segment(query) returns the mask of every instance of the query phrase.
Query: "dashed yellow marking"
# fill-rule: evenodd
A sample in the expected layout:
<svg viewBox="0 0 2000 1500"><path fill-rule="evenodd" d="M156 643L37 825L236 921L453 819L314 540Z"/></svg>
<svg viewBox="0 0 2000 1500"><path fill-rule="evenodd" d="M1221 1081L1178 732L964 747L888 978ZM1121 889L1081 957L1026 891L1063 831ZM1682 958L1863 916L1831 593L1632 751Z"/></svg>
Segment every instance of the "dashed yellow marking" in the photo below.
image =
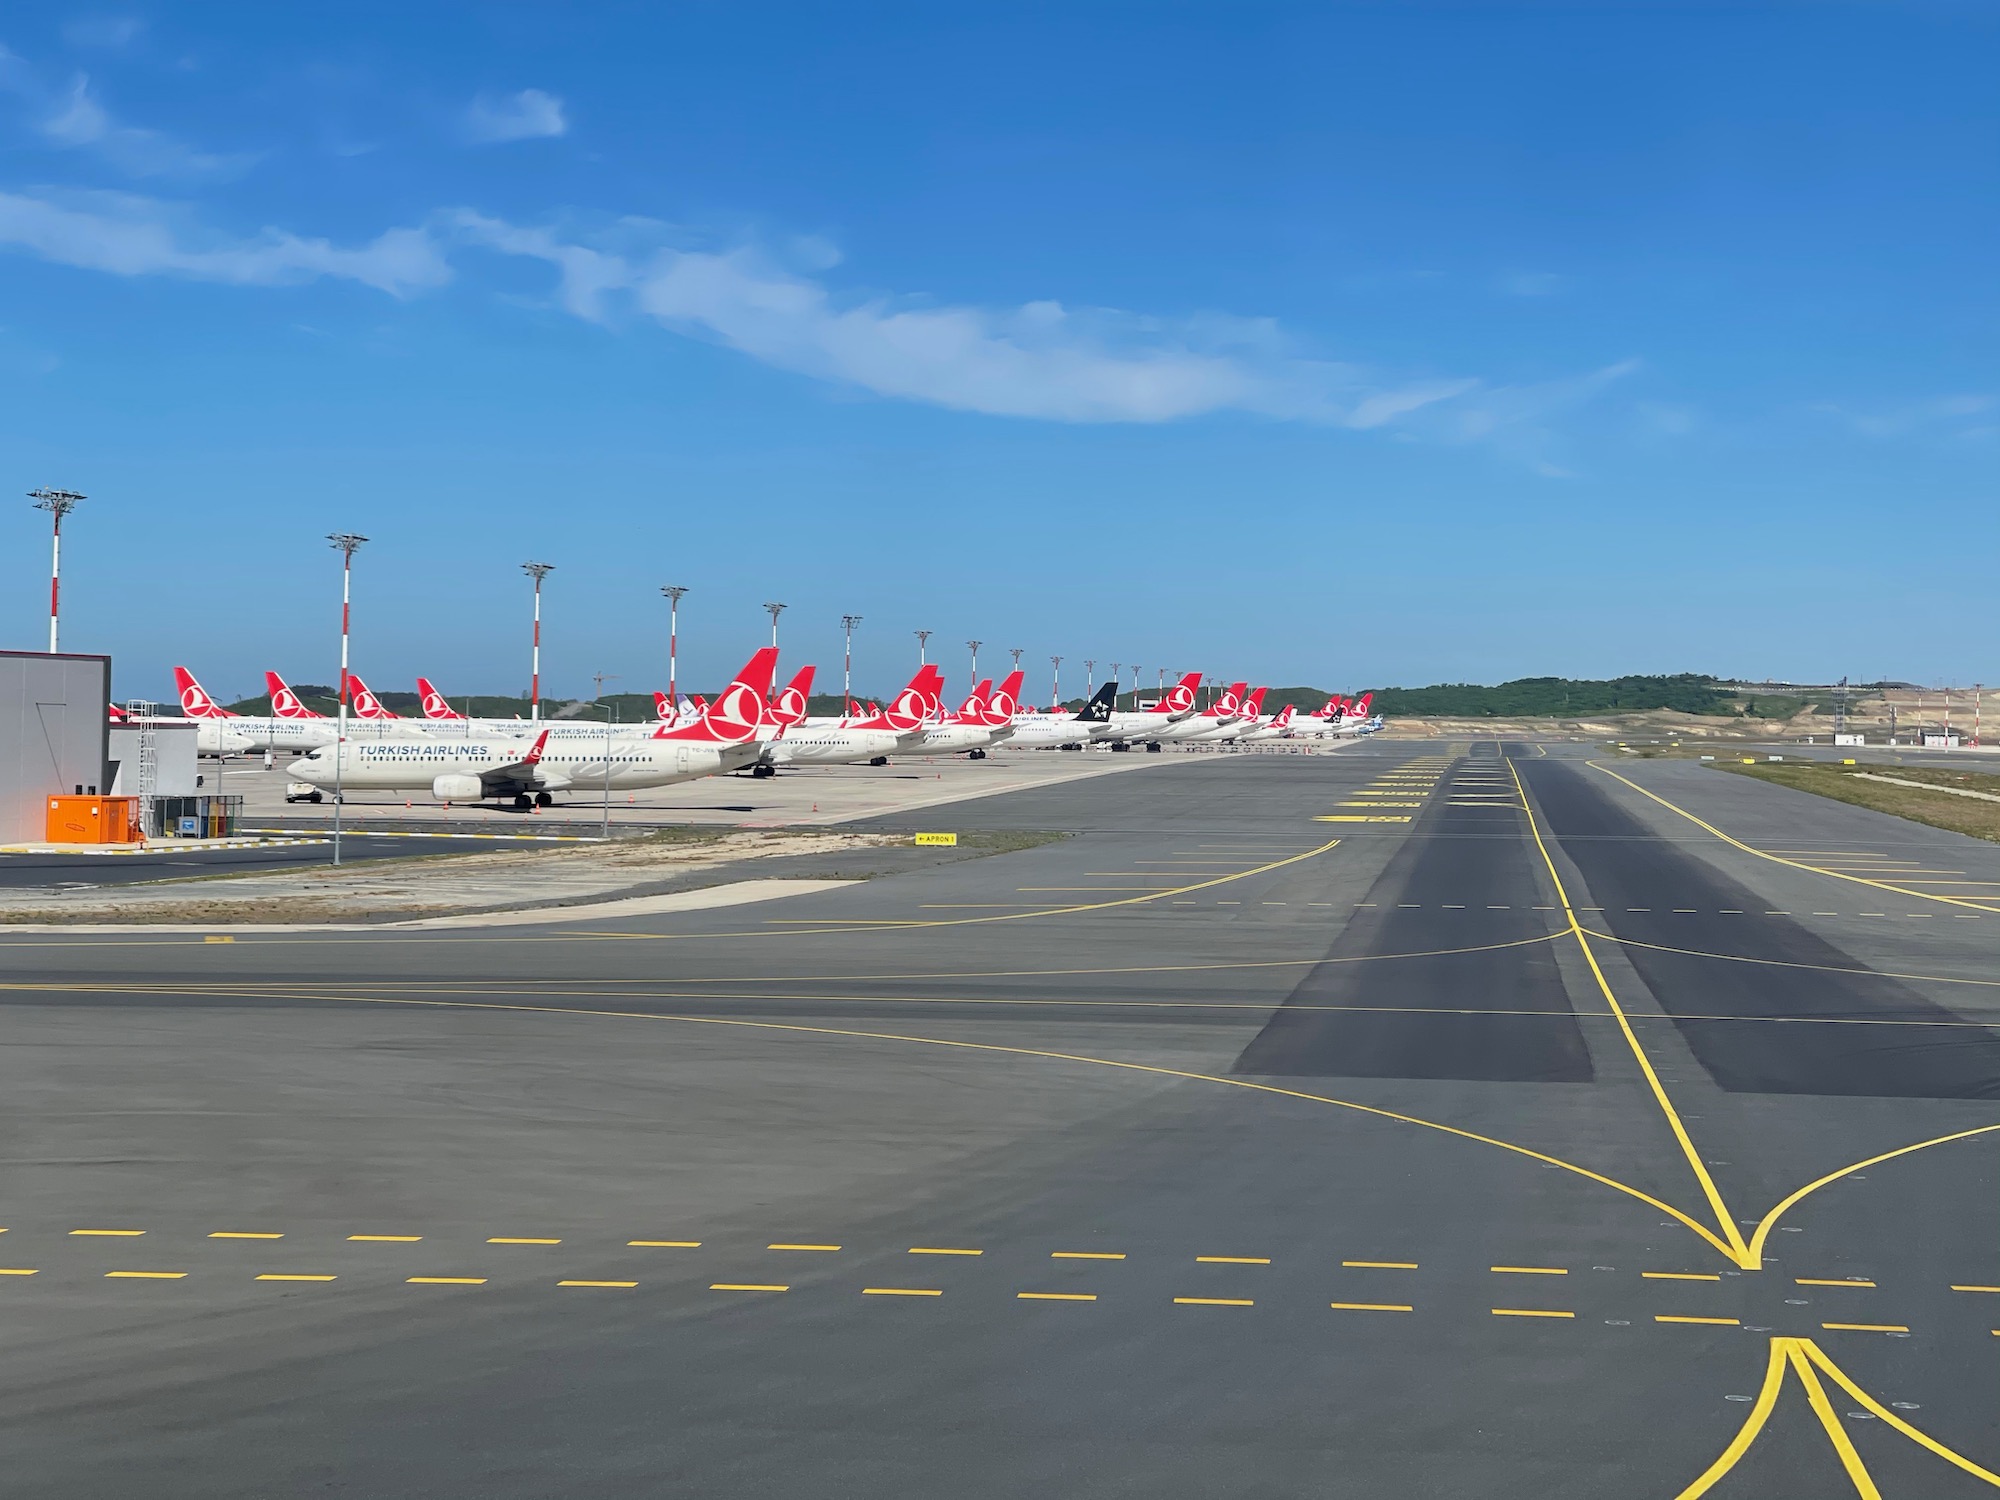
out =
<svg viewBox="0 0 2000 1500"><path fill-rule="evenodd" d="M1719 1273L1693 1273L1648 1271L1641 1273L1643 1279L1654 1279L1684 1281L1703 1281L1716 1282L1721 1279Z"/></svg>
<svg viewBox="0 0 2000 1500"><path fill-rule="evenodd" d="M261 1240L275 1240L285 1237L281 1232L216 1231L210 1233L207 1237L217 1239Z"/></svg>
<svg viewBox="0 0 2000 1500"><path fill-rule="evenodd" d="M1544 1275L1565 1275L1569 1274L1566 1268L1495 1265L1488 1268L1492 1273Z"/></svg>
<svg viewBox="0 0 2000 1500"><path fill-rule="evenodd" d="M1574 1312L1557 1310L1498 1308L1494 1308L1489 1311L1495 1316L1566 1319L1574 1319Z"/></svg>
<svg viewBox="0 0 2000 1500"><path fill-rule="evenodd" d="M31 1276L39 1273L39 1268L0 1268L0 1276Z"/></svg>
<svg viewBox="0 0 2000 1500"><path fill-rule="evenodd" d="M1655 1323L1727 1326L1741 1326L1739 1319L1731 1317L1718 1317L1675 1315L1654 1315Z"/></svg>
<svg viewBox="0 0 2000 1500"><path fill-rule="evenodd" d="M1118 1261L1127 1260L1127 1254L1122 1252L1075 1252L1057 1251L1051 1253L1051 1258Z"/></svg>
<svg viewBox="0 0 2000 1500"><path fill-rule="evenodd" d="M420 1242L423 1237L418 1235L400 1235L354 1234L346 1237L349 1242L413 1243Z"/></svg>
<svg viewBox="0 0 2000 1500"><path fill-rule="evenodd" d="M914 1255L979 1256L983 1255L983 1250L974 1248L924 1247L911 1247L907 1253Z"/></svg>
<svg viewBox="0 0 2000 1500"><path fill-rule="evenodd" d="M866 1295L939 1297L943 1294L941 1289L886 1287L866 1287L861 1294Z"/></svg>
<svg viewBox="0 0 2000 1500"><path fill-rule="evenodd" d="M572 1279L557 1281L557 1287L628 1289L636 1288L638 1282L632 1281Z"/></svg>
<svg viewBox="0 0 2000 1500"><path fill-rule="evenodd" d="M628 1247L681 1248L701 1248L702 1242L697 1241L639 1240L631 1240L627 1242Z"/></svg>
<svg viewBox="0 0 2000 1500"><path fill-rule="evenodd" d="M833 1244L772 1243L767 1245L767 1250L778 1251L811 1252L836 1252L842 1249L841 1245Z"/></svg>
<svg viewBox="0 0 2000 1500"><path fill-rule="evenodd" d="M417 1285L486 1285L488 1278L478 1277L411 1277L406 1279L408 1284Z"/></svg>
<svg viewBox="0 0 2000 1500"><path fill-rule="evenodd" d="M1340 1265L1349 1268L1418 1269L1418 1262L1400 1262L1349 1260L1343 1260Z"/></svg>
<svg viewBox="0 0 2000 1500"><path fill-rule="evenodd" d="M1909 1328L1905 1325L1870 1324L1831 1322L1824 1322L1820 1325L1824 1330L1843 1331L1862 1331L1888 1333L1909 1333Z"/></svg>
<svg viewBox="0 0 2000 1500"><path fill-rule="evenodd" d="M769 1292L783 1292L791 1290L788 1284L749 1284L715 1283L708 1289L720 1291Z"/></svg>
<svg viewBox="0 0 2000 1500"><path fill-rule="evenodd" d="M1017 1292L1017 1299L1024 1300L1097 1301L1097 1294L1038 1292Z"/></svg>
<svg viewBox="0 0 2000 1500"><path fill-rule="evenodd" d="M122 1270L115 1270L104 1273L106 1279L184 1279L188 1273L179 1272Z"/></svg>
<svg viewBox="0 0 2000 1500"><path fill-rule="evenodd" d="M1240 1264L1268 1265L1272 1263L1270 1258L1266 1257L1204 1256L1196 1256L1197 1263Z"/></svg>
<svg viewBox="0 0 2000 1500"><path fill-rule="evenodd" d="M563 1242L558 1238L514 1237L489 1237L485 1243L492 1244L523 1245L558 1245Z"/></svg>
<svg viewBox="0 0 2000 1500"><path fill-rule="evenodd" d="M1805 1286L1875 1288L1876 1284L1873 1280L1853 1279L1795 1278L1795 1284Z"/></svg>
<svg viewBox="0 0 2000 1500"><path fill-rule="evenodd" d="M1330 1308L1336 1310L1384 1311L1391 1312L1410 1312L1415 1309L1410 1305L1349 1302L1334 1302L1329 1304Z"/></svg>
<svg viewBox="0 0 2000 1500"><path fill-rule="evenodd" d="M68 1232L71 1236L80 1237L138 1237L144 1235L147 1231L127 1229L74 1229Z"/></svg>
<svg viewBox="0 0 2000 1500"><path fill-rule="evenodd" d="M261 1281L282 1282L330 1282L335 1280L336 1276L327 1274L262 1273L254 1279Z"/></svg>
<svg viewBox="0 0 2000 1500"><path fill-rule="evenodd" d="M1254 1306L1254 1299L1230 1299L1187 1297L1174 1297L1174 1304L1185 1305L1232 1306Z"/></svg>
<svg viewBox="0 0 2000 1500"><path fill-rule="evenodd" d="M1973 1293L1991 1293L2000 1294L2000 1286L1968 1285L1961 1285L1953 1284L1950 1289L1956 1292Z"/></svg>

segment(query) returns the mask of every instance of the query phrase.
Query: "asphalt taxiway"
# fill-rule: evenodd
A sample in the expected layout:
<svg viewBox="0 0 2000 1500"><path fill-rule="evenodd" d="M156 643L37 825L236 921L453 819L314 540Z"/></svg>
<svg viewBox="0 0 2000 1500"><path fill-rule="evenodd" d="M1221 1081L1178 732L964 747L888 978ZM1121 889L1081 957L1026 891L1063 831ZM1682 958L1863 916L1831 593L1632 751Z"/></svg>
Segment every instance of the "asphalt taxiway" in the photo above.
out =
<svg viewBox="0 0 2000 1500"><path fill-rule="evenodd" d="M1485 743L1368 746L1326 759L1192 758L958 805L949 826L1072 831L1074 838L749 908L483 932L0 937L5 1129L0 1460L24 1494L774 1495L1974 1496L1999 1487L2000 1252L2000 848L1684 762L1592 763L1587 748Z"/></svg>

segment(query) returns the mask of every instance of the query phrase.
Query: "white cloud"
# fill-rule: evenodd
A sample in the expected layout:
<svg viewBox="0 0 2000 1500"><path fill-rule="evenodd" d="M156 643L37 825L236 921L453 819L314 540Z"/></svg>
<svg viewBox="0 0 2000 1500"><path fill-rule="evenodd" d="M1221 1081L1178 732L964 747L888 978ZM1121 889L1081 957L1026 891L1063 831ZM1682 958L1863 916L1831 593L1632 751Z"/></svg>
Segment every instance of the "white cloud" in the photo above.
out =
<svg viewBox="0 0 2000 1500"><path fill-rule="evenodd" d="M1425 407L1463 395L1478 384L1467 379L1385 383L1349 365L1297 357L1269 321L1205 317L1174 324L1101 309L1070 309L1048 300L1003 310L882 296L841 296L817 279L782 266L754 248L617 250L581 244L550 231L462 213L456 221L468 239L501 252L546 260L560 271L558 299L574 315L605 323L626 305L677 332L712 340L778 368L886 396L981 413L1076 422L1162 422L1229 410L1363 429L1389 425ZM629 221L620 228L628 238L645 227ZM820 265L830 257L827 246L812 257Z"/></svg>
<svg viewBox="0 0 2000 1500"><path fill-rule="evenodd" d="M468 107L462 124L466 138L476 144L496 144L528 139L564 136L568 128L562 100L539 89L530 88L504 96L480 95Z"/></svg>
<svg viewBox="0 0 2000 1500"><path fill-rule="evenodd" d="M228 284L264 286L295 284L321 278L351 280L400 297L449 281L452 271L427 230L394 228L359 246L347 247L269 227L253 237L233 237L201 229L183 207L136 195L100 192L38 196L0 192L0 244L16 246L56 263L123 276L168 275Z"/></svg>
<svg viewBox="0 0 2000 1500"><path fill-rule="evenodd" d="M2000 397L1982 393L1959 393L1903 403L1895 406L1858 408L1835 403L1821 403L1812 409L1840 420L1861 436L1873 439L1891 439L1934 434L1977 440L1993 435L1996 416L2000 416Z"/></svg>
<svg viewBox="0 0 2000 1500"><path fill-rule="evenodd" d="M62 27L63 37L73 45L111 50L121 50L131 45L144 31L144 20L133 16L98 15L75 18Z"/></svg>
<svg viewBox="0 0 2000 1500"><path fill-rule="evenodd" d="M191 180L233 176L255 161L254 155L209 153L189 145L163 132L119 123L95 95L87 75L77 74L66 88L48 87L26 61L0 47L0 89L25 100L34 128L44 141L58 148L89 151L132 176Z"/></svg>

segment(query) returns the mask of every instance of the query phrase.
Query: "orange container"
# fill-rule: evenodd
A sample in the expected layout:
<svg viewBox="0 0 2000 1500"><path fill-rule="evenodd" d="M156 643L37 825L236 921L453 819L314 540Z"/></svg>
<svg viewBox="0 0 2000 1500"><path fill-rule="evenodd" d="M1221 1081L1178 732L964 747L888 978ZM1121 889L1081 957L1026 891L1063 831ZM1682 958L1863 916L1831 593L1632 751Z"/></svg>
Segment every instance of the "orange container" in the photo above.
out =
<svg viewBox="0 0 2000 1500"><path fill-rule="evenodd" d="M47 798L46 841L52 843L79 844L123 844L143 841L139 825L139 798L123 796L58 795Z"/></svg>

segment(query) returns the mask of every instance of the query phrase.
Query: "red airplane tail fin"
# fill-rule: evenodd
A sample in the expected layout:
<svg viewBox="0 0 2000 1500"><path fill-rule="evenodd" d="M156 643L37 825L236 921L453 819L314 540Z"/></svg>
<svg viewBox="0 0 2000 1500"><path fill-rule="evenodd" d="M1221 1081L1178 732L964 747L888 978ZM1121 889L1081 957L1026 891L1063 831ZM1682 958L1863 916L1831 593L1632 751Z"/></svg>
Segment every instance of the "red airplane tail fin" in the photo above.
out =
<svg viewBox="0 0 2000 1500"><path fill-rule="evenodd" d="M1190 672L1156 704L1153 711L1165 713L1184 713L1194 707L1202 673Z"/></svg>
<svg viewBox="0 0 2000 1500"><path fill-rule="evenodd" d="M1245 701L1243 708L1244 716L1250 718L1257 718L1261 713L1261 706L1268 689L1260 685Z"/></svg>
<svg viewBox="0 0 2000 1500"><path fill-rule="evenodd" d="M274 672L266 671L267 687L274 717L287 720L318 719L325 716L306 707L291 688Z"/></svg>
<svg viewBox="0 0 2000 1500"><path fill-rule="evenodd" d="M221 708L184 667L176 666L174 672L182 712L185 717L193 719L215 719L235 716Z"/></svg>
<svg viewBox="0 0 2000 1500"><path fill-rule="evenodd" d="M742 744L754 739L769 714L767 698L771 690L778 652L774 646L759 649L715 702L703 708L699 722L680 729L663 728L653 736L657 739L685 740L709 744Z"/></svg>
<svg viewBox="0 0 2000 1500"><path fill-rule="evenodd" d="M351 700L357 716L365 720L391 720L401 717L386 709L377 698L351 670L348 677Z"/></svg>
<svg viewBox="0 0 2000 1500"><path fill-rule="evenodd" d="M1354 711L1357 716L1365 718L1369 716L1375 695L1372 690L1361 695L1354 705Z"/></svg>
<svg viewBox="0 0 2000 1500"><path fill-rule="evenodd" d="M420 676L417 681L424 717L434 720L462 720L465 716L452 710L448 702L428 679Z"/></svg>
<svg viewBox="0 0 2000 1500"><path fill-rule="evenodd" d="M674 707L663 692L655 691L653 695L656 721L671 723L676 716Z"/></svg>
<svg viewBox="0 0 2000 1500"><path fill-rule="evenodd" d="M1010 724L1019 709L1019 696L1025 676L1019 668L1008 675L986 700L984 722L994 727Z"/></svg>
<svg viewBox="0 0 2000 1500"><path fill-rule="evenodd" d="M815 669L810 664L800 670L781 693L772 708L772 716L782 727L789 728L801 722L807 717L809 700Z"/></svg>

